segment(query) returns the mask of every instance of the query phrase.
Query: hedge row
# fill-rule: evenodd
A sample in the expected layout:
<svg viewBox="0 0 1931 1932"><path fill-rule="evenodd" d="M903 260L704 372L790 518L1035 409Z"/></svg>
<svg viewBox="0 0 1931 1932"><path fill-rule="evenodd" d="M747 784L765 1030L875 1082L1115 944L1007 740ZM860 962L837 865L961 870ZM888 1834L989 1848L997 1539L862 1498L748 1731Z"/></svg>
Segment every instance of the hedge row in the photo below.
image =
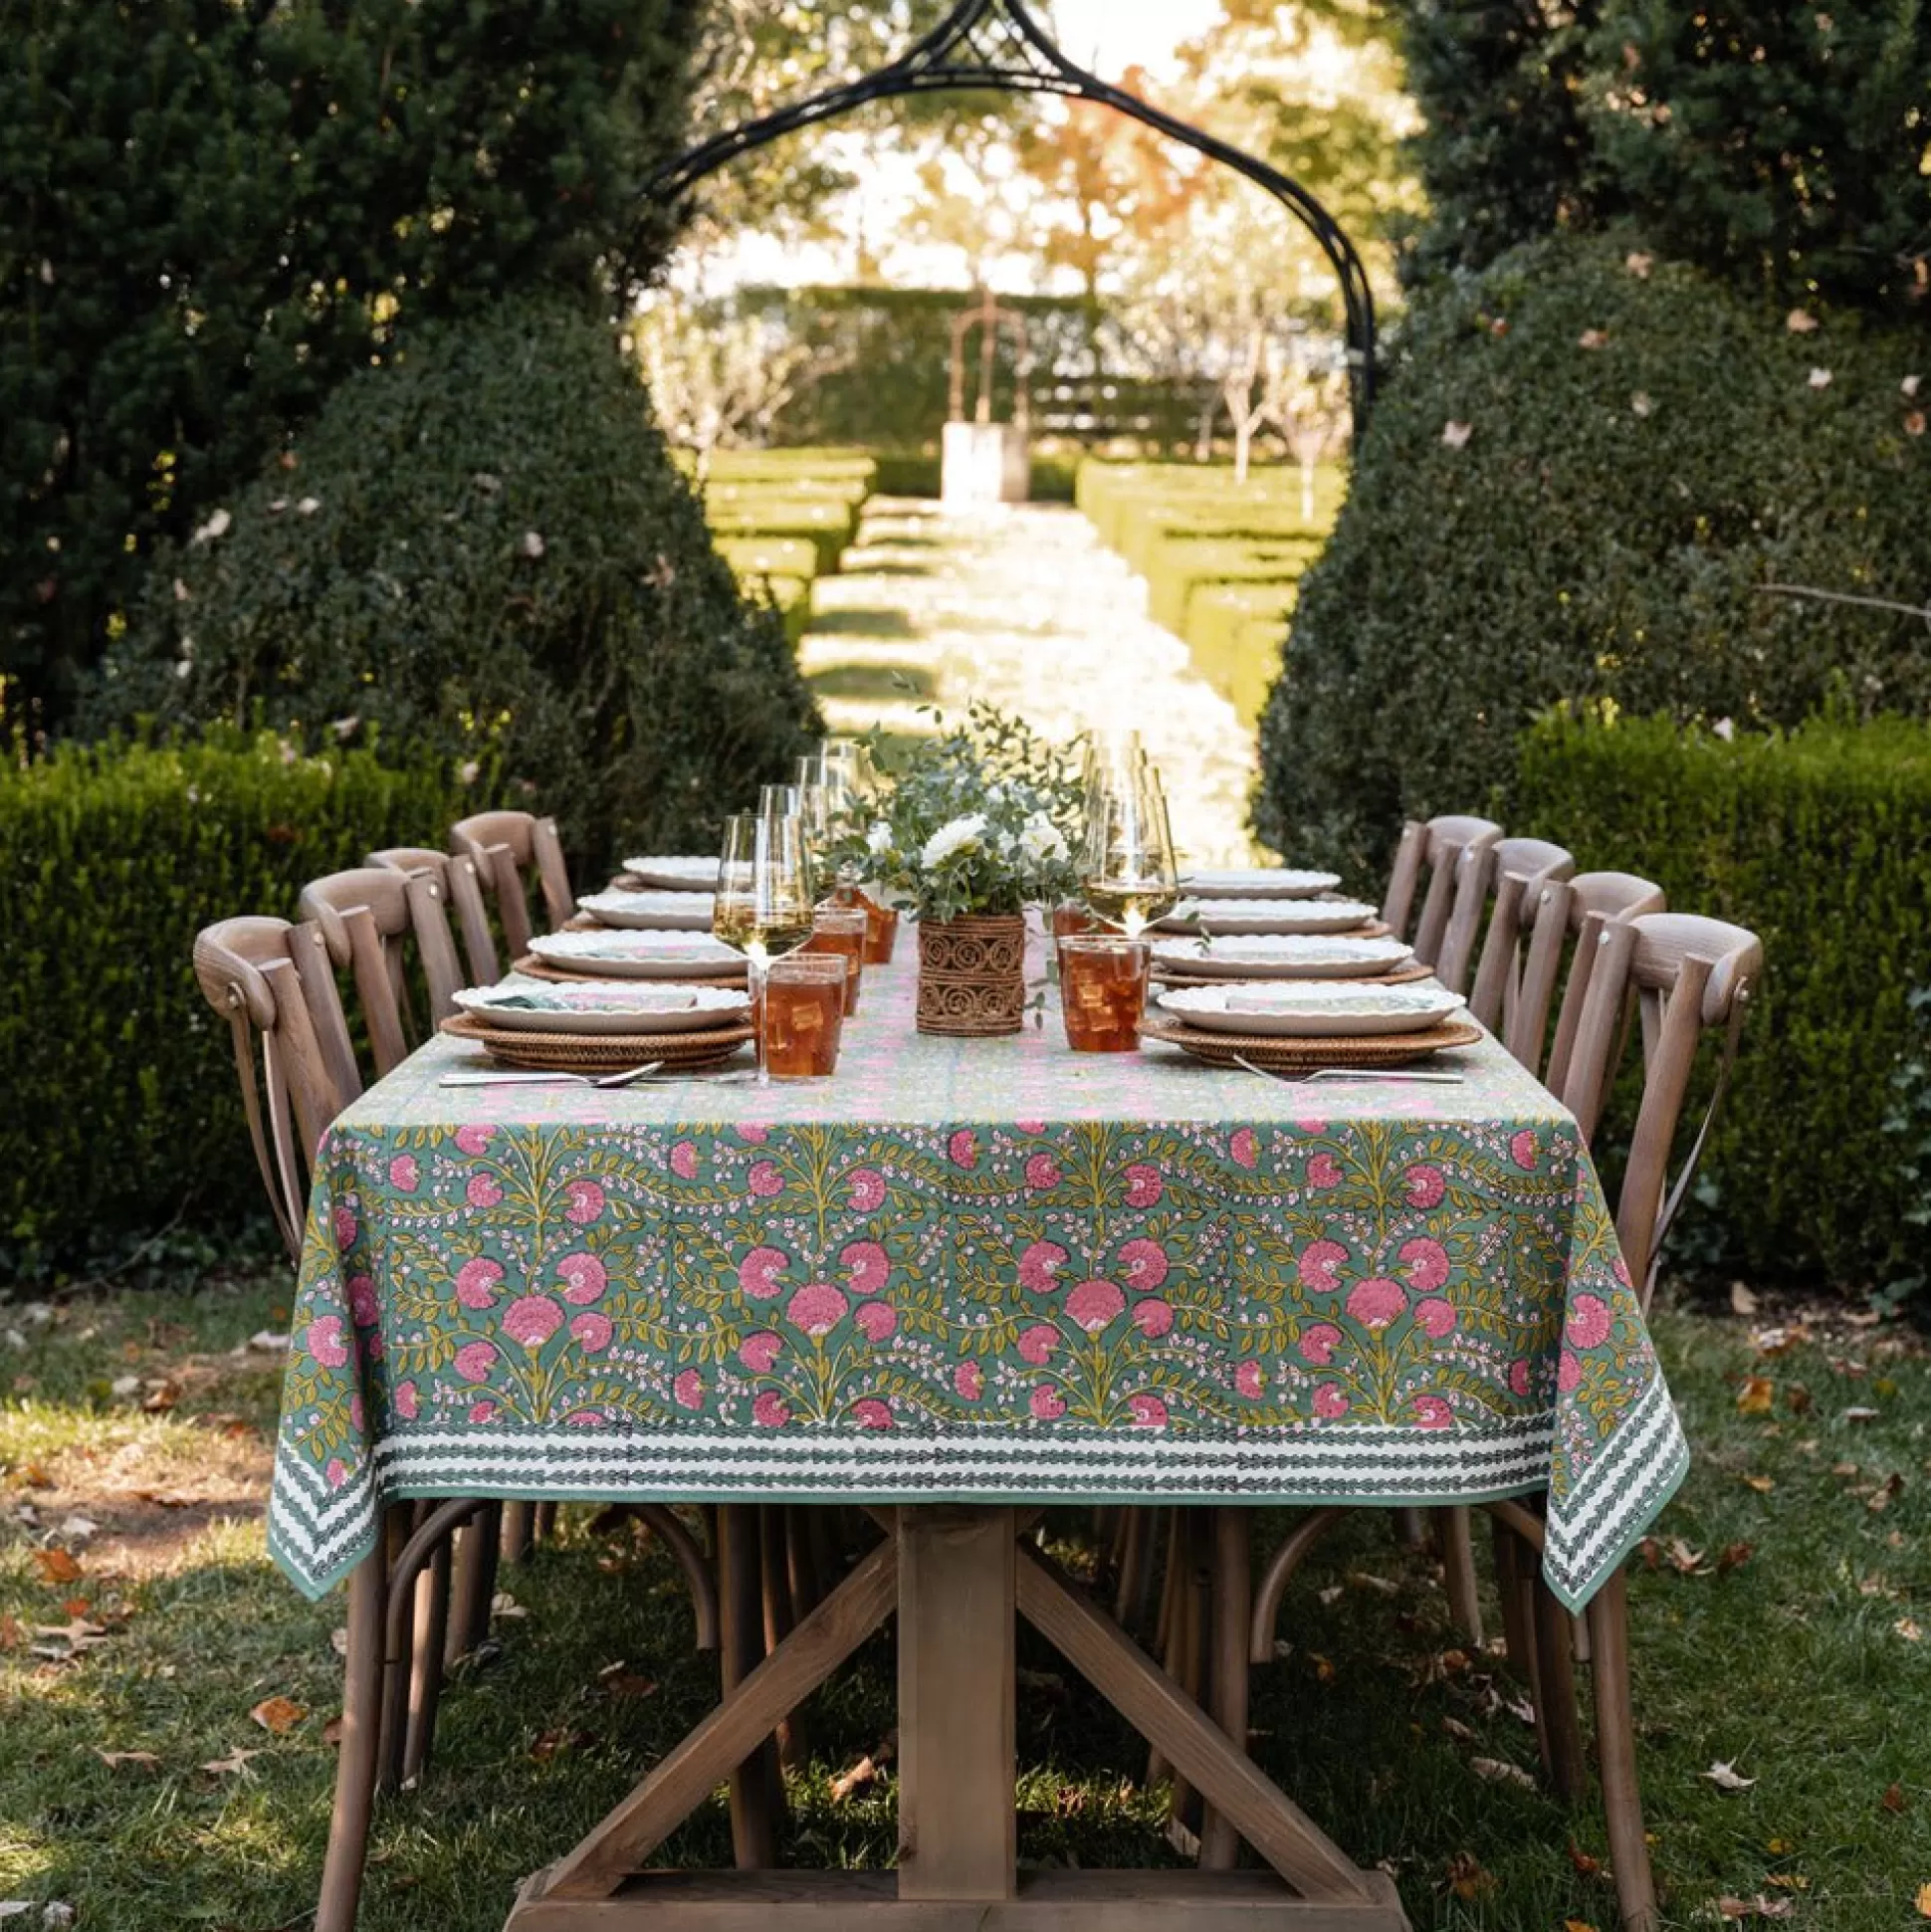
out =
<svg viewBox="0 0 1931 1932"><path fill-rule="evenodd" d="M301 885L390 843L442 843L451 822L483 801L436 765L395 770L365 751L305 758L277 739L222 734L203 744L63 749L40 762L0 770L0 1051L8 1103L0 1111L0 1281L117 1263L177 1220L198 1234L226 1234L264 1216L225 1028L196 988L189 956L195 932L220 917L255 912L292 917Z"/></svg>
<svg viewBox="0 0 1931 1932"><path fill-rule="evenodd" d="M1871 1287L1923 1272L1923 1184L1913 1176L1908 1148L1931 1141L1931 1117L1901 1138L1884 1124L1898 1104L1892 1083L1915 1038L1910 994L1931 981L1931 726L1910 720L1816 721L1787 736L1680 730L1664 720L1603 722L1601 716L1549 718L1525 739L1513 829L1566 843L1585 867L1627 868L1665 885L1673 908L1734 920L1760 934L1768 969L1718 1139L1706 1158L1707 1260L1721 1259L1763 1277L1824 1277L1836 1286Z"/></svg>

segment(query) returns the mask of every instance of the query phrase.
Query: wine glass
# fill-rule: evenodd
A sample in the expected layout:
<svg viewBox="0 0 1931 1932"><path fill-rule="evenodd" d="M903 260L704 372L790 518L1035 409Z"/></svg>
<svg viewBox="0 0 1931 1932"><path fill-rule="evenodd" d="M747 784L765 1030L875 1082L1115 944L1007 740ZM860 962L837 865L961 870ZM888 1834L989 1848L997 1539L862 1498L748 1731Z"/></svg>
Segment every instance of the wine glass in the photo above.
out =
<svg viewBox="0 0 1931 1932"><path fill-rule="evenodd" d="M1159 773L1142 758L1137 766L1102 769L1090 794L1082 881L1087 904L1100 919L1137 939L1149 923L1170 913L1178 901L1178 879L1166 801Z"/></svg>
<svg viewBox="0 0 1931 1932"><path fill-rule="evenodd" d="M772 957L794 951L810 938L813 925L813 904L801 822L795 813L761 811L735 815L728 821L713 914L713 936L745 954L749 961L753 1016L761 1006L765 971ZM760 1046L760 1085L765 1080Z"/></svg>

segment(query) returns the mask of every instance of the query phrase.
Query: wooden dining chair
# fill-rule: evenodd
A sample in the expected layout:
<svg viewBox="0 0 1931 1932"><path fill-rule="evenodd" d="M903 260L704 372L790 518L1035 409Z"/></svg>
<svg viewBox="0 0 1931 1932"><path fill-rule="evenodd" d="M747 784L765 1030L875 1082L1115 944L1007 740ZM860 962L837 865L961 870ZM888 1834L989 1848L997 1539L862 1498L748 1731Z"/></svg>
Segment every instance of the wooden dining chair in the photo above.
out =
<svg viewBox="0 0 1931 1932"><path fill-rule="evenodd" d="M409 875L427 874L437 888L456 924L471 985L490 986L502 976L502 966L492 930L476 861L427 847L393 847L369 853L365 864L383 867Z"/></svg>
<svg viewBox="0 0 1931 1932"><path fill-rule="evenodd" d="M451 854L474 861L485 897L494 904L511 962L527 954L534 931L530 913L530 890L533 879L540 890L549 931L562 928L576 912L575 902L555 822L524 811L498 810L469 816L451 828Z"/></svg>
<svg viewBox="0 0 1931 1932"><path fill-rule="evenodd" d="M1489 820L1467 815L1445 815L1404 826L1383 903L1382 919L1395 937L1409 940L1419 961L1435 967L1437 975L1451 990L1462 991L1492 869L1491 849L1502 836L1502 828ZM1413 917L1414 901L1425 873L1427 882L1418 917Z"/></svg>
<svg viewBox="0 0 1931 1932"><path fill-rule="evenodd" d="M1519 995L1527 937L1552 885L1574 878L1577 862L1567 850L1546 840L1504 837L1494 844L1485 926L1469 1000L1470 1015L1499 1035L1514 1010Z"/></svg>

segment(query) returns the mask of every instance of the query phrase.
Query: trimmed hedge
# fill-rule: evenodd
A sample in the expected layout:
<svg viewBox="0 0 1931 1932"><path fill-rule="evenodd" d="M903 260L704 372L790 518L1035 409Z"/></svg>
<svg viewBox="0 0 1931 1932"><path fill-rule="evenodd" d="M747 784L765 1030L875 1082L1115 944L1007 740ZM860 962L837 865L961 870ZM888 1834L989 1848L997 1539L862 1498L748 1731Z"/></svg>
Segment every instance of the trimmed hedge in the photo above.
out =
<svg viewBox="0 0 1931 1932"><path fill-rule="evenodd" d="M1665 885L1673 908L1733 920L1759 933L1767 950L1767 979L1750 1020L1738 1078L1705 1169L1712 1255L1761 1277L1824 1276L1838 1286L1870 1287L1923 1271L1923 1191L1896 1134L1885 1129L1899 1063L1914 1043L1911 990L1931 982L1931 725L1891 717L1859 724L1822 719L1786 736L1680 730L1665 719L1603 721L1569 714L1546 719L1526 738L1511 828L1568 844L1584 866L1629 869Z"/></svg>
<svg viewBox="0 0 1931 1932"><path fill-rule="evenodd" d="M109 660L93 715L109 729L152 715L168 725L262 721L314 747L354 729L452 760L496 760L554 813L582 875L595 877L631 850L709 847L724 812L787 769L823 727L774 612L745 603L647 410L647 400L608 325L564 303L508 303L489 318L411 336L399 361L345 381L308 432L200 537L163 554L129 639Z"/></svg>
<svg viewBox="0 0 1931 1932"><path fill-rule="evenodd" d="M219 918L251 912L293 917L301 885L390 843L442 844L454 819L494 799L466 789L439 763L395 769L365 750L304 757L281 741L219 734L202 743L60 749L43 760L0 770L0 1066L5 1066L7 1106L0 1108L0 1280L122 1262L135 1247L179 1219L199 1234L225 1234L267 1219L240 1107L227 1031L194 984L190 953L195 932Z"/></svg>
<svg viewBox="0 0 1931 1932"><path fill-rule="evenodd" d="M1789 729L1840 691L1860 715L1931 710L1931 664L1922 619L1907 612L1767 591L1771 583L1917 606L1931 583L1931 438L1913 376L1931 377L1924 331L1881 331L1830 312L1812 332L1694 269L1662 262L1627 234L1527 245L1478 276L1428 290L1411 307L1331 543L1301 589L1283 678L1263 719L1256 830L1276 848L1359 875L1380 869L1404 816L1484 808L1514 825L1519 739L1551 704L1601 696L1631 712Z"/></svg>

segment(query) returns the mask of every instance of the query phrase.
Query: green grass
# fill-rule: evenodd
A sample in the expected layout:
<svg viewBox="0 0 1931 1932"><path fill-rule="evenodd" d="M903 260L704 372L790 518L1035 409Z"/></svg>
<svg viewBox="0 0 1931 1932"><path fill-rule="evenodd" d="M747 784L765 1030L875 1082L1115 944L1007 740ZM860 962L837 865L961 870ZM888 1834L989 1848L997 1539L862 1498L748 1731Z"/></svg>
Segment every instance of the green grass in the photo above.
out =
<svg viewBox="0 0 1931 1932"><path fill-rule="evenodd" d="M288 1319L279 1281L74 1303L41 1328L0 1307L27 1347L0 1341L0 1642L69 1620L62 1600L83 1600L107 1636L72 1663L0 1646L0 1899L72 1901L85 1928L226 1927L248 1932L301 1924L312 1901L327 1820L339 1665L328 1645L340 1600L308 1607L264 1560L258 1514L208 1522L165 1501L227 1463L259 1470L273 1418L274 1370L236 1346ZM1698 1458L1688 1485L1657 1528L1658 1564L1631 1560L1642 1777L1668 1924L1713 1926L1719 1896L1791 1898L1793 1926L1882 1932L1918 1923L1911 1899L1931 1873L1926 1644L1907 1633L1931 1620L1925 1542L1931 1375L1917 1350L1854 1330L1763 1358L1743 1323L1669 1314L1657 1330ZM1459 1654L1431 1566L1395 1548L1384 1516L1364 1513L1297 1581L1282 1617L1287 1655L1255 1676L1261 1760L1358 1859L1390 1861L1418 1932L1559 1932L1568 1918L1605 1929L1614 1921L1609 1885L1574 1862L1606 1855L1597 1812L1473 1774L1473 1756L1534 1767L1533 1735L1508 1706L1518 1694L1493 1656ZM528 1615L500 1623L501 1653L452 1687L426 1787L379 1808L363 1923L369 1932L495 1932L520 1878L563 1847L712 1702L712 1668L688 1651L689 1616L671 1566L626 1526L599 1535L574 1511L557 1542L505 1581ZM1036 1639L1022 1636L1020 1835L1023 1856L1093 1865L1160 1860L1143 1749ZM837 1803L828 1780L874 1748L892 1726L890 1635L877 1638L806 1713L812 1761L794 1780L787 1856L837 1864L887 1861L894 1838L892 1779ZM72 1509L101 1521L76 1582L44 1582L33 1559ZM674 1860L723 1861L729 1832L715 1803L666 1847ZM310 1713L275 1740L247 1714L275 1694ZM619 1660L653 1691L613 1697L598 1674ZM1728 1797L1700 1775L1721 1759L1757 1783ZM1773 1382L1768 1413L1739 1411L1742 1377ZM147 1546L133 1533L186 1515L199 1526ZM239 1746L259 1752L238 1775L200 1770ZM109 1769L98 1752L151 1752L157 1764ZM1706 1560L1680 1575L1666 1554L1672 1538Z"/></svg>

